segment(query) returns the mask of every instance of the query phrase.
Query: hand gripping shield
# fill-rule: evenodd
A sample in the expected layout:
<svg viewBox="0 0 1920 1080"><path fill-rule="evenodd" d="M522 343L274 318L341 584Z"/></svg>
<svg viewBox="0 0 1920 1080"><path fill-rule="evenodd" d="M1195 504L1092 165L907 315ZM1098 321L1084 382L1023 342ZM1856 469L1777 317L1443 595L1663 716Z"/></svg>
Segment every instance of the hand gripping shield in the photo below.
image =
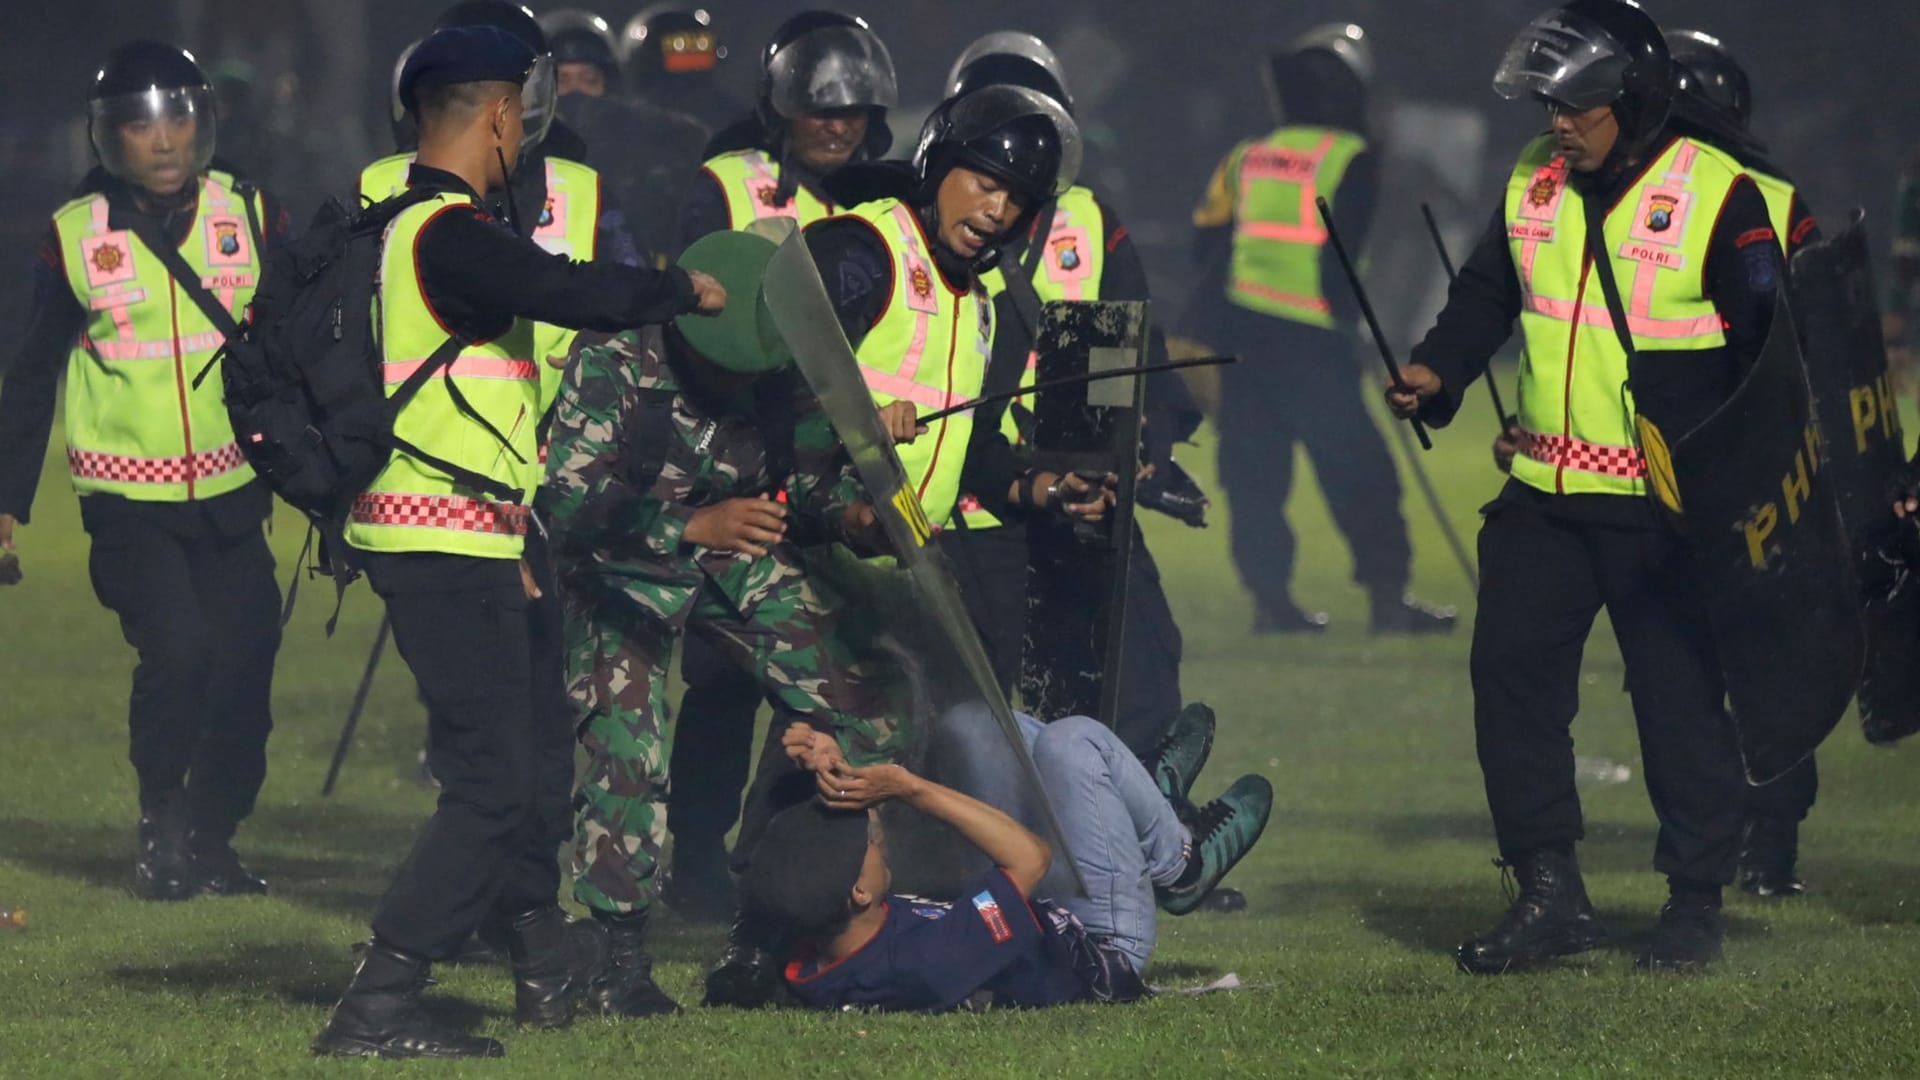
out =
<svg viewBox="0 0 1920 1080"><path fill-rule="evenodd" d="M968 617L950 567L930 541L932 530L882 424L854 354L839 324L802 233L796 230L786 238L767 266L760 298L849 454L898 559L898 571L838 558L839 573L820 561L829 585L859 608L883 664L906 680L915 708L907 756L918 772L999 806L1040 833L1055 850L1055 867L1070 870L1074 888L1083 893L1085 887L1012 710L1000 691L979 637ZM972 873L972 860L948 829L897 807L889 820L897 874L906 879L932 879L938 887L959 888Z"/></svg>

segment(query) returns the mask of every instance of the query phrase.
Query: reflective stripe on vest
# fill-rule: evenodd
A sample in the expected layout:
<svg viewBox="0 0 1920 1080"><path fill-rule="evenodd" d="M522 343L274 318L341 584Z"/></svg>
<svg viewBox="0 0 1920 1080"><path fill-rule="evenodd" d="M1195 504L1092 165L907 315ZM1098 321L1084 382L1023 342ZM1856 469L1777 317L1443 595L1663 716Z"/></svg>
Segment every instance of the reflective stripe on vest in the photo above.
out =
<svg viewBox="0 0 1920 1080"><path fill-rule="evenodd" d="M1241 307L1320 327L1334 326L1320 271L1320 253L1328 238L1315 203L1321 196L1334 204L1339 186L1354 158L1365 149L1365 141L1351 132L1311 127L1284 127L1260 142L1246 144L1239 150L1228 181L1234 194L1234 229L1228 298Z"/></svg>
<svg viewBox="0 0 1920 1080"><path fill-rule="evenodd" d="M598 226L602 202L602 181L599 172L581 163L549 156L543 159L547 196L530 237L545 250L581 261L590 261L597 257ZM406 153L387 156L363 168L359 182L359 194L368 201L381 201L404 192L414 154ZM567 355L577 331L539 323L533 356L538 360ZM563 369L543 364L541 371L541 405L543 413L557 397L564 374ZM394 369L387 368L390 381Z"/></svg>
<svg viewBox="0 0 1920 1080"><path fill-rule="evenodd" d="M934 265L920 220L901 202L888 198L856 207L846 215L869 224L880 235L892 256L893 286L887 305L855 354L877 404L910 400L923 412L943 409L979 396L992 339L991 307L979 287L959 293L949 287ZM928 519L938 527L947 524L959 495L959 478L974 420L970 411L934 422L927 433L896 449Z"/></svg>
<svg viewBox="0 0 1920 1080"><path fill-rule="evenodd" d="M1779 241L1784 255L1791 251L1792 208L1796 190L1792 184L1780 178L1748 169L1747 174L1760 190L1768 208L1769 220Z"/></svg>
<svg viewBox="0 0 1920 1080"><path fill-rule="evenodd" d="M533 359L538 326L518 319L501 338L463 348L450 367L450 376L467 402L508 440L511 452L484 426L462 413L454 403L446 371L429 380L395 418L394 434L429 454L510 485L522 493L518 501L498 501L461 487L442 471L399 450L352 508L346 531L348 543L363 550L387 552L436 552L490 558L517 558L523 551L529 495L540 479L535 431L539 420L541 365ZM416 246L422 231L436 215L473 202L468 196L447 193L407 209L392 220L383 239L378 290L385 381L390 393L446 340L447 333L427 303L418 278Z"/></svg>
<svg viewBox="0 0 1920 1080"><path fill-rule="evenodd" d="M1525 435L1513 469L1514 478L1540 490L1563 493L1641 494L1645 469L1637 444L1632 396L1627 386L1628 365L1587 252L1585 205L1550 137L1542 137L1524 151L1510 179L1505 209L1510 249L1522 293L1522 325L1529 357L1521 372L1519 420ZM1670 353L1716 349L1726 344L1721 317L1705 294L1704 269L1713 229L1741 168L1731 158L1705 144L1677 138L1663 150L1605 217L1604 240L1636 349Z"/></svg>
<svg viewBox="0 0 1920 1080"><path fill-rule="evenodd" d="M70 202L55 213L53 223L69 287L87 314L79 340L69 357L64 416L72 481L79 494L108 493L140 501L180 502L213 497L242 488L254 476L234 441L217 366L196 390L193 381L223 346L224 336L176 283L163 263L131 229L111 229L108 199L96 193ZM209 172L200 182L193 219L178 250L205 288L230 312L241 312L252 297L262 265L248 212L227 173ZM255 201L255 217L264 217L264 206Z"/></svg>
<svg viewBox="0 0 1920 1080"><path fill-rule="evenodd" d="M719 185L725 198L731 229L743 229L757 220L778 217L793 219L801 228L839 212L837 208L814 195L803 185L797 185L791 198L784 205L774 205L780 181L779 165L760 149L745 149L720 155L706 162L705 170Z"/></svg>
<svg viewBox="0 0 1920 1080"><path fill-rule="evenodd" d="M1032 285L1041 302L1095 300L1101 298L1106 250L1104 212L1091 190L1075 184L1053 204L1052 222ZM969 529L994 528L1003 522L980 506L979 500L969 493L959 501ZM1019 446L1023 440L1011 404L1002 413L1000 429L1010 445ZM996 298L1007 288L1003 272L997 268L980 277L989 297ZM1030 351L1018 386L1031 387L1036 380L1037 354ZM1030 410L1034 404L1029 397L1017 402ZM1044 207L1038 217L1048 216Z"/></svg>

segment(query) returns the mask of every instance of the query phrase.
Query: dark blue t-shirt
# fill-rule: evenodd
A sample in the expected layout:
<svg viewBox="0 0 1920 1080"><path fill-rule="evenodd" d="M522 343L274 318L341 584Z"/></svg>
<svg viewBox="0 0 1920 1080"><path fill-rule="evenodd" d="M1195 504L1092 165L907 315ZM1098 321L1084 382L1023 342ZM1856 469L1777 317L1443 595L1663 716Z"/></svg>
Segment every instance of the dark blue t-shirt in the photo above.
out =
<svg viewBox="0 0 1920 1080"><path fill-rule="evenodd" d="M859 1006L898 1011L938 1011L958 1007L983 990L992 994L995 1005L1046 1006L1077 1000L1086 995L1085 984L1073 967L1074 935L1085 933L1076 920L1042 903L1036 912L1003 871L996 867L950 904L894 894L885 901L886 919L878 933L857 951L831 966L804 959L789 964L786 975L792 991L804 1004L819 1008Z"/></svg>

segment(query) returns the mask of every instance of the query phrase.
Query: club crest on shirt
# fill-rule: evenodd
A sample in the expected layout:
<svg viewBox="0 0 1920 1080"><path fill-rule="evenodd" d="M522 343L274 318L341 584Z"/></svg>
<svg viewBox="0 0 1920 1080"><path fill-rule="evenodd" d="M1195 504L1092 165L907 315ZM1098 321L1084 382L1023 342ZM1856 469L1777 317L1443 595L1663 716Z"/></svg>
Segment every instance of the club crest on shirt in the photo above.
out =
<svg viewBox="0 0 1920 1080"><path fill-rule="evenodd" d="M1002 944L1012 940L1013 933L1001 908L990 892L983 891L975 896L971 902L988 928L995 944Z"/></svg>
<svg viewBox="0 0 1920 1080"><path fill-rule="evenodd" d="M113 231L97 237L81 239L81 253L88 286L94 288L118 284L134 280L136 276L130 245L131 237L127 231Z"/></svg>
<svg viewBox="0 0 1920 1080"><path fill-rule="evenodd" d="M1530 205L1536 207L1545 207L1552 202L1557 190L1556 174L1548 170L1542 170L1531 183L1527 192L1527 198Z"/></svg>
<svg viewBox="0 0 1920 1080"><path fill-rule="evenodd" d="M237 216L211 215L206 220L206 249L209 264L215 266L232 266L245 265L251 261L244 224Z"/></svg>
<svg viewBox="0 0 1920 1080"><path fill-rule="evenodd" d="M910 287L915 297L924 301L932 296L932 283L930 275L925 267L917 265L911 268L909 276Z"/></svg>

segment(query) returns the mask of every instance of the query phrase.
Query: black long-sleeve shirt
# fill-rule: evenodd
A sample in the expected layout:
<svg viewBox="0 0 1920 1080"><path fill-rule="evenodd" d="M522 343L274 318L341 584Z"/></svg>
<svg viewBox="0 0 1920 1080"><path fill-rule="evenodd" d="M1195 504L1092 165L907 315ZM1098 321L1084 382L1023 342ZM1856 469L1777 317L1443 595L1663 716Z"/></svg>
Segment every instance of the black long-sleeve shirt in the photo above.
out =
<svg viewBox="0 0 1920 1080"><path fill-rule="evenodd" d="M69 282L58 232L50 223L37 249L33 270L33 299L28 321L0 390L0 512L29 523L53 424L60 378L88 315ZM110 228L131 229L138 218L150 219L164 237L181 244L198 218L198 186L178 204L155 213L144 212L123 183L100 174L89 177L88 185L108 196ZM258 522L265 511L266 496L252 487L200 503L225 532ZM263 264L266 251L283 241L288 231L288 214L270 195L263 195ZM100 493L82 501L89 520L131 500ZM154 514L181 517L180 527L189 529L192 508L152 504L136 508Z"/></svg>
<svg viewBox="0 0 1920 1080"><path fill-rule="evenodd" d="M517 317L563 327L611 332L664 321L694 308L695 294L688 274L676 267L662 271L601 260L580 262L548 252L499 225L476 201L476 205L454 207L435 216L419 233L418 254L421 282L428 305L447 328L472 340L487 340L505 333ZM472 197L474 192L459 176L417 163L410 168L409 187L434 189Z"/></svg>

